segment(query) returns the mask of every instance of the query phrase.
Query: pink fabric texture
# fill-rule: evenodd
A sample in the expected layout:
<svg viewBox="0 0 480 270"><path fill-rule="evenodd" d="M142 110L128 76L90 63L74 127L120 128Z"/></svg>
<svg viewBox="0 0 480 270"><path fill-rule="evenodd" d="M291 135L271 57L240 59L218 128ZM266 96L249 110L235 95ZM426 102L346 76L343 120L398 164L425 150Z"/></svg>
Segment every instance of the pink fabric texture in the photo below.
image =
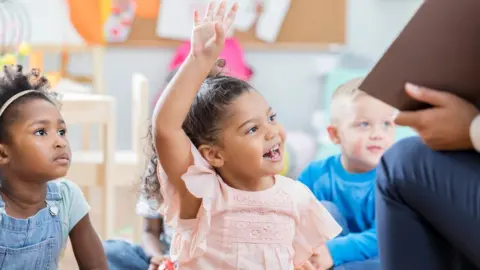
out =
<svg viewBox="0 0 480 270"><path fill-rule="evenodd" d="M196 219L185 220L179 219L180 205L180 198L174 186L170 184L163 169L159 166L159 177L161 184L161 192L164 197L164 202L159 211L165 218L168 225L176 229L172 239L171 254L172 260L176 262L180 269L253 269L257 270L268 269L293 269L300 266L312 255L313 250L339 234L341 229L329 213L316 199L309 189L300 182L281 176L276 176L275 185L267 190L255 192L242 191L229 187L202 157L192 143L191 151L195 162L182 177L190 193L203 200Z"/></svg>
<svg viewBox="0 0 480 270"><path fill-rule="evenodd" d="M239 42L234 38L228 38L225 43L225 45L220 57L221 58L226 60L226 66L224 72L228 75L239 78L243 80L249 80L253 74L253 72L250 67L246 63L244 57L244 52ZM178 48L169 66L169 70L172 71L183 63L190 51L190 42L185 42Z"/></svg>

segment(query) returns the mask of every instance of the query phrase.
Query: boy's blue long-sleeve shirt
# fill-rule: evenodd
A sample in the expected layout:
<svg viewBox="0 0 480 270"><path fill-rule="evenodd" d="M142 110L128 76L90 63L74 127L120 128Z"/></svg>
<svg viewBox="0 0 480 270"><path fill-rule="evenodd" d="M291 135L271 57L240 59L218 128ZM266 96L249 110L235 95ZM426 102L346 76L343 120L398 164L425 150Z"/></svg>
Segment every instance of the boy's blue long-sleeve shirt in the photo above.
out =
<svg viewBox="0 0 480 270"><path fill-rule="evenodd" d="M300 175L298 180L309 187L318 200L331 202L336 205L347 222L349 233L344 236L340 236L326 242L335 266L354 261L363 261L378 256L378 251L375 220L375 197L374 199L376 171L374 170L364 173L350 173L344 169L339 155L330 157L324 160L312 162Z"/></svg>

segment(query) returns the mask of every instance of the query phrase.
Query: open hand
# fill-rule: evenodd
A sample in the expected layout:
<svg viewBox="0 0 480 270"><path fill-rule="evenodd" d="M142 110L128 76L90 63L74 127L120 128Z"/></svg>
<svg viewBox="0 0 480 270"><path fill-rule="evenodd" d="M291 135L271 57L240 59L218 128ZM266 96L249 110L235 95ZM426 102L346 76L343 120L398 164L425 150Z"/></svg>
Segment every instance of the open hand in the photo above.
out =
<svg viewBox="0 0 480 270"><path fill-rule="evenodd" d="M198 11L194 11L194 20L195 26L191 37L192 49L192 53L194 57L205 56L215 61L221 53L225 43L225 36L234 21L239 6L235 3L229 13L226 16L226 1L222 0L216 13L214 12L215 8L215 1L211 0L208 6L206 13L202 21L199 17Z"/></svg>
<svg viewBox="0 0 480 270"><path fill-rule="evenodd" d="M470 137L470 126L475 116L479 114L478 109L470 103L450 93L407 84L405 89L409 95L416 100L433 105L434 107L422 110L409 112L401 112L396 116L395 123L401 126L408 126L416 130L426 145L435 150L457 150L474 149Z"/></svg>

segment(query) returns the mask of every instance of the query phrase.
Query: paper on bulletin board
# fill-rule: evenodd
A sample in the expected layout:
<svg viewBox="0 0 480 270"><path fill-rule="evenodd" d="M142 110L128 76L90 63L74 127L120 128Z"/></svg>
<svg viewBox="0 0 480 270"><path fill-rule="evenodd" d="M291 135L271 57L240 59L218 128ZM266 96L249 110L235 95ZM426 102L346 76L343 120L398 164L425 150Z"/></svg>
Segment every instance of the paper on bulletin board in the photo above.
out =
<svg viewBox="0 0 480 270"><path fill-rule="evenodd" d="M264 42L271 43L275 42L282 27L285 18L290 8L291 0L264 0L263 3L264 7L263 8L264 11L258 20L256 28L256 37Z"/></svg>
<svg viewBox="0 0 480 270"><path fill-rule="evenodd" d="M158 16L156 28L156 33L159 37L177 40L187 40L190 38L193 25L193 13L195 9L199 10L199 14L203 14L205 3L209 4L207 0L184 0L180 1L176 0L162 0Z"/></svg>
<svg viewBox="0 0 480 270"><path fill-rule="evenodd" d="M257 20L256 34L258 39L268 42L275 42L281 28L286 15L290 7L291 0L229 0L227 5L230 7L234 2L238 2L239 8L232 30L238 30L244 32L252 28ZM156 32L158 37L179 40L188 40L191 34L193 23L193 13L195 9L199 11L199 14L204 14L209 0L162 0L157 21ZM263 11L259 19L257 12L257 3L263 4Z"/></svg>
<svg viewBox="0 0 480 270"><path fill-rule="evenodd" d="M179 40L188 40L190 37L193 25L193 11L197 9L201 17L205 12L210 0L184 0L180 1L176 0L162 0L157 21L156 29L156 33L158 37ZM233 25L232 30L248 31L253 25L257 17L256 10L256 2L259 0L242 0L238 2L240 7L237 14L236 19ZM227 3L227 7L231 7L236 0L229 0Z"/></svg>

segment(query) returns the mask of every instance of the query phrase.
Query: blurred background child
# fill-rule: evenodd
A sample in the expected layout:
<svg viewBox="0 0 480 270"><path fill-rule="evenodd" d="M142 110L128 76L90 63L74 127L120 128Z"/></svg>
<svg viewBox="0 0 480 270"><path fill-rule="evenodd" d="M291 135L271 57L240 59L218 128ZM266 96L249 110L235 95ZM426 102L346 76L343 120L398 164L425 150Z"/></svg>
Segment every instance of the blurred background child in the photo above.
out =
<svg viewBox="0 0 480 270"><path fill-rule="evenodd" d="M394 109L387 105L367 95L358 89L363 78L355 78L342 85L334 92L331 102L331 118L328 133L332 142L340 147L341 154L313 162L300 174L299 180L310 188L320 202L321 201L342 227L343 231L339 236L327 242L326 246L318 250L318 255L313 259L322 269L328 269L333 266L337 269L367 270L379 269L378 252L375 222L375 181L376 173L375 169L382 155L392 144L395 138L395 127L393 123Z"/></svg>

